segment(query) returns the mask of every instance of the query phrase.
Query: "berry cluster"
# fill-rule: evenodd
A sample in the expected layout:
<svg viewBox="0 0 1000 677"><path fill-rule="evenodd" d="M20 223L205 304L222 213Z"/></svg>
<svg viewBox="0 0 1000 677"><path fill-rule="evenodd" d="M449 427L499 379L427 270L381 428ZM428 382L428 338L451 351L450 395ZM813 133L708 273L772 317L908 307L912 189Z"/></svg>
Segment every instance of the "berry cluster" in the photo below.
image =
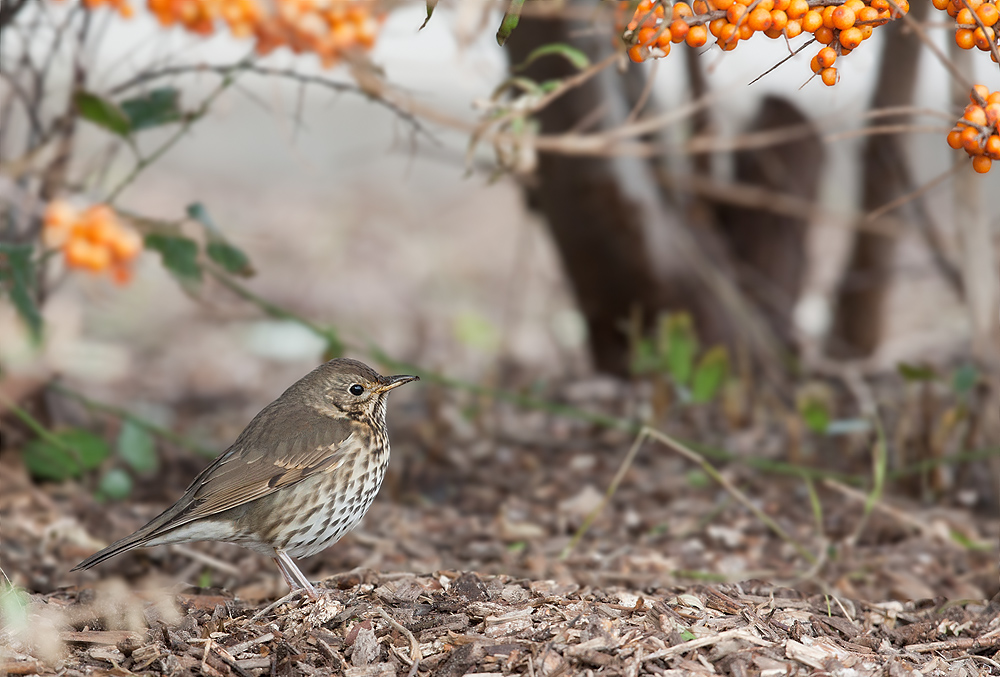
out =
<svg viewBox="0 0 1000 677"><path fill-rule="evenodd" d="M945 11L955 20L956 28L955 39L958 46L967 50L975 47L983 51L992 51L992 47L996 44L996 35L994 27L1000 19L1000 10L996 3L983 0L932 0L934 7ZM993 61L997 60L995 54L991 54Z"/></svg>
<svg viewBox="0 0 1000 677"><path fill-rule="evenodd" d="M385 14L379 9L380 3L370 0L243 0L147 0L148 8L163 26L179 25L188 31L203 35L213 34L219 22L224 22L232 35L238 38L252 38L256 40L256 52L266 54L279 47L286 46L296 53L316 53L324 66L332 66L350 51L370 49L374 43ZM128 0L82 0L89 10L108 4L125 17L133 15Z"/></svg>
<svg viewBox="0 0 1000 677"><path fill-rule="evenodd" d="M111 208L105 205L96 205L80 212L65 202L57 200L49 203L44 215L43 240L47 246L62 251L67 266L97 273L109 272L114 280L122 285L131 279L131 263L142 249L142 240L136 232L122 224Z"/></svg>
<svg viewBox="0 0 1000 677"><path fill-rule="evenodd" d="M955 129L948 134L947 143L954 149L964 149L973 159L973 167L977 173L986 173L990 170L993 160L1000 160L1000 133L998 133L998 121L1000 121L1000 92L991 92L983 85L975 85L970 94L971 103L965 108L963 116L958 122Z"/></svg>
<svg viewBox="0 0 1000 677"><path fill-rule="evenodd" d="M685 42L693 48L706 44L709 33L716 38L716 44L726 51L735 49L739 41L748 39L759 32L770 38L794 38L804 32L813 34L817 42L825 45L811 62L813 72L819 74L826 85L834 85L838 78L834 63L839 55L846 55L871 36L873 29L908 12L908 0L849 0L833 5L829 0L695 0L691 3L674 2L668 20L664 0L640 0L639 4L626 0L619 4L620 17L627 18L628 9L635 8L627 23L619 19L630 58L637 62L668 55L671 43Z"/></svg>

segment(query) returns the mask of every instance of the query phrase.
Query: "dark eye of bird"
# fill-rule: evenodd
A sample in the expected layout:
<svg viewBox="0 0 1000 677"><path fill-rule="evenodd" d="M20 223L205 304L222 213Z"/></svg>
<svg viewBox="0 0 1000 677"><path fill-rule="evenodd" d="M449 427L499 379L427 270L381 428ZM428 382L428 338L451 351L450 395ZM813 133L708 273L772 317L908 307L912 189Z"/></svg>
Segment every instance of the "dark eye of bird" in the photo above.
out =
<svg viewBox="0 0 1000 677"><path fill-rule="evenodd" d="M357 384L353 384L349 389L350 393L355 396L359 396L363 394L364 390L363 386Z"/></svg>

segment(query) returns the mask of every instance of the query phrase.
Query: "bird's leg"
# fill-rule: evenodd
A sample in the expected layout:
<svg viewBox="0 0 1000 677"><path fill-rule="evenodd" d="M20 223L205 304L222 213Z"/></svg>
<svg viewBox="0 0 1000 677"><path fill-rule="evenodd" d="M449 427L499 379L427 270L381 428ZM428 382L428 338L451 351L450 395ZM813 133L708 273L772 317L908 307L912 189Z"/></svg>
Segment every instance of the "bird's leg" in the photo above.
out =
<svg viewBox="0 0 1000 677"><path fill-rule="evenodd" d="M286 582L291 590L295 590L302 589L311 599L315 600L319 598L319 595L315 588L298 568L294 562L284 550L276 549L274 560L278 566Z"/></svg>

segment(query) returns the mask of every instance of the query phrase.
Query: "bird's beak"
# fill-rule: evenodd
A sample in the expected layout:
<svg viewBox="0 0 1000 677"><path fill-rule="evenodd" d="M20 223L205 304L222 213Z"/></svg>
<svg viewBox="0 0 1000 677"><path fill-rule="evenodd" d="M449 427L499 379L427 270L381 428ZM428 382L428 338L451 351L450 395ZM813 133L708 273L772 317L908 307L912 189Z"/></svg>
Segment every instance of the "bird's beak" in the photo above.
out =
<svg viewBox="0 0 1000 677"><path fill-rule="evenodd" d="M383 384L377 389L377 393L383 393L410 382L419 380L419 376L407 375L396 375L394 376L386 377Z"/></svg>

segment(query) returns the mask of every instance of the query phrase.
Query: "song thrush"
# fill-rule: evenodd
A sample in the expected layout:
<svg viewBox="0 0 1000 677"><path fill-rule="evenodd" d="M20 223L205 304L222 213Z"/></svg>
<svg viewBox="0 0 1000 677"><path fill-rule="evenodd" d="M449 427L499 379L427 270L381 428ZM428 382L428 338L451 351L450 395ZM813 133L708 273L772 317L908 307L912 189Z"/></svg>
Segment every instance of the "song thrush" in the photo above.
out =
<svg viewBox="0 0 1000 677"><path fill-rule="evenodd" d="M389 458L389 443L385 420L387 392L419 377L403 375L384 377L357 360L338 358L323 364L287 389L280 397L257 414L232 445L199 474L176 503L139 530L84 560L72 570L86 569L133 548L205 540L232 542L273 558L291 590L302 589L312 598L318 597L314 588L291 558L314 555L329 546L358 524L370 507L384 477Z"/></svg>

